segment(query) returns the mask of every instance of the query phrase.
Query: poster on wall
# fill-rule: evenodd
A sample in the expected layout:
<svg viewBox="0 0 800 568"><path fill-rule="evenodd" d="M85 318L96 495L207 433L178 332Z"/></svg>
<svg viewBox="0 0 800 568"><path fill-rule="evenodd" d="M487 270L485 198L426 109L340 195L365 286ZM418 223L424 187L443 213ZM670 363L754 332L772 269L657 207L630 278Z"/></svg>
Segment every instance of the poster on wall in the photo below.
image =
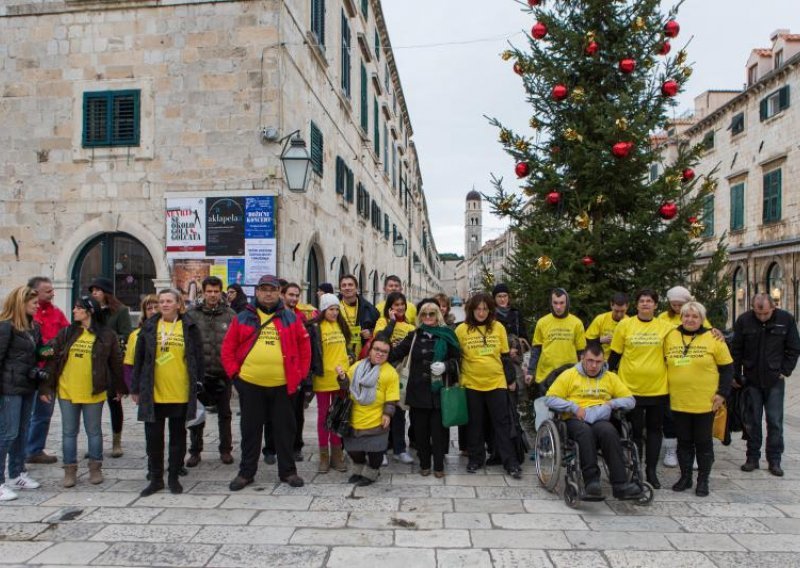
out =
<svg viewBox="0 0 800 568"><path fill-rule="evenodd" d="M247 197L245 205L245 229L244 231L245 239L275 239L274 206L274 197L258 196L260 197Z"/></svg>
<svg viewBox="0 0 800 568"><path fill-rule="evenodd" d="M207 198L206 203L207 208L206 215L206 255L210 257L227 256L244 256L245 228L245 198L237 197L225 197L223 198Z"/></svg>
<svg viewBox="0 0 800 568"><path fill-rule="evenodd" d="M172 275L173 285L180 291L187 295L192 302L198 296L202 281L206 278L211 275L211 269L214 264L214 260L206 259L172 259Z"/></svg>
<svg viewBox="0 0 800 568"><path fill-rule="evenodd" d="M259 279L262 275L269 274L276 274L276 247L274 239L251 239L246 241L245 265L246 269L245 274L245 283L249 285L257 285Z"/></svg>
<svg viewBox="0 0 800 568"><path fill-rule="evenodd" d="M205 198L182 198L167 200L166 217L166 249L168 253L205 253L206 245L206 231Z"/></svg>
<svg viewBox="0 0 800 568"><path fill-rule="evenodd" d="M237 284L241 285L245 283L245 258L232 258L227 260L227 265L228 285Z"/></svg>
<svg viewBox="0 0 800 568"><path fill-rule="evenodd" d="M210 267L210 276L216 276L222 281L223 285L223 289L227 289L228 285L228 269L227 262L223 261L222 264L218 262Z"/></svg>

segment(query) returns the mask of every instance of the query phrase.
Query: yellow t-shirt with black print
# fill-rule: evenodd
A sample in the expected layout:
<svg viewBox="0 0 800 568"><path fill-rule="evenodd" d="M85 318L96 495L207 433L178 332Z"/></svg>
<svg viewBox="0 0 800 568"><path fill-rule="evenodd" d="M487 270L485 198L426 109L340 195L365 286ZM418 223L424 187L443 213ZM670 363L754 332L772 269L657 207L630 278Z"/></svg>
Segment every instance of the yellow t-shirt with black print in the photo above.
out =
<svg viewBox="0 0 800 568"><path fill-rule="evenodd" d="M135 362L135 354L136 346L141 328L136 328L129 336L126 344L126 348L123 363L126 365L134 366Z"/></svg>
<svg viewBox="0 0 800 568"><path fill-rule="evenodd" d="M404 339L410 332L414 331L415 326L407 321L403 322L396 322L389 342L394 345ZM374 336L377 336L379 332L387 328L390 322L382 316L377 322L374 329Z"/></svg>
<svg viewBox="0 0 800 568"><path fill-rule="evenodd" d="M612 351L622 354L619 375L635 396L658 396L667 394L667 381L663 342L667 334L674 328L665 321L655 318L646 322L636 317L631 317L619 323L615 331L611 346Z"/></svg>
<svg viewBox="0 0 800 568"><path fill-rule="evenodd" d="M70 347L66 363L58 380L58 397L63 400L68 400L75 404L92 404L105 401L107 397L105 391L94 396L92 392L93 388L92 373L93 369L92 360L92 351L97 336L86 328Z"/></svg>
<svg viewBox="0 0 800 568"><path fill-rule="evenodd" d="M571 314L561 318L548 314L537 322L533 337L532 346L542 346L541 354L536 369L536 382L540 383L545 380L551 371L565 364L578 363L577 352L585 349L586 343L583 325L579 318Z"/></svg>
<svg viewBox="0 0 800 568"><path fill-rule="evenodd" d="M629 317L625 314L619 322L614 320L612 311L610 311L596 316L585 332L585 336L586 340L598 340L602 337L608 335L613 335L619 323ZM608 359L611 350L610 343L605 344L601 344L605 358Z"/></svg>
<svg viewBox="0 0 800 568"><path fill-rule="evenodd" d="M340 311L349 327L351 335L351 348L357 357L361 351L362 345L361 328L357 321L359 301L357 300L353 306L348 305L343 299L340 302Z"/></svg>
<svg viewBox="0 0 800 568"><path fill-rule="evenodd" d="M261 327L258 338L253 347L245 359L239 373L240 378L245 381L262 387L275 387L287 384L281 346L278 331L272 321L274 314L267 314L259 309L258 311Z"/></svg>
<svg viewBox="0 0 800 568"><path fill-rule="evenodd" d="M495 321L490 332L483 324L470 330L465 322L456 327L455 333L462 351L462 364L460 382L465 388L481 391L487 391L507 388L507 383L501 360L501 354L509 353L509 347L506 330L503 325Z"/></svg>
<svg viewBox="0 0 800 568"><path fill-rule="evenodd" d="M166 322L162 319L159 319L156 332L156 344L154 386L154 403L187 403L189 399L189 378L185 358L185 348L183 322L179 319L174 322Z"/></svg>
<svg viewBox="0 0 800 568"><path fill-rule="evenodd" d="M633 395L618 375L610 371L606 371L600 378L592 378L581 375L575 366L560 374L547 392L547 396L555 396L576 404L582 409L604 404L612 399L629 397Z"/></svg>
<svg viewBox="0 0 800 568"><path fill-rule="evenodd" d="M412 326L416 324L416 320L417 312L415 305L409 302L408 302L406 306L405 318L407 322L411 324ZM375 306L379 314L383 317L384 310L385 306L385 300Z"/></svg>
<svg viewBox="0 0 800 568"><path fill-rule="evenodd" d="M719 387L719 379L718 366L731 364L733 361L726 343L715 338L709 332L693 335L684 334L678 328L667 335L664 344L671 409L679 412L696 413L707 413L712 411L712 400Z"/></svg>
<svg viewBox="0 0 800 568"><path fill-rule="evenodd" d="M388 402L398 402L400 397L399 388L399 376L396 370L388 363L383 363L380 368L376 389L376 398L370 405L362 405L354 401L351 417L351 426L357 430L368 430L381 426L384 404ZM364 359L351 366L348 372L348 376L352 382L355 375L356 367L361 364L368 364L368 360Z"/></svg>
<svg viewBox="0 0 800 568"><path fill-rule="evenodd" d="M323 320L319 325L322 348L323 365L324 375L313 377L313 392L329 392L339 390L336 367L348 368L349 362L346 339L337 323Z"/></svg>

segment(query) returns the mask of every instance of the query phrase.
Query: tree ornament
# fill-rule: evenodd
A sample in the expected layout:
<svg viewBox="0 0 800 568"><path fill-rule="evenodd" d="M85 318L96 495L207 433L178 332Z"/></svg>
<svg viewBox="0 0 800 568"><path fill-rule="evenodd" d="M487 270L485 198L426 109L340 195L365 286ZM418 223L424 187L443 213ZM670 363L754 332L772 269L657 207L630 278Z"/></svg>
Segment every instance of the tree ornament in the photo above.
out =
<svg viewBox="0 0 800 568"><path fill-rule="evenodd" d="M526 162L518 162L515 167L515 172L518 178L522 178L528 176L530 173L530 165Z"/></svg>
<svg viewBox="0 0 800 568"><path fill-rule="evenodd" d="M717 188L717 181L710 178L706 178L703 182L702 186L702 190L706 192L714 192Z"/></svg>
<svg viewBox="0 0 800 568"><path fill-rule="evenodd" d="M531 197L535 194L535 190L532 188L528 186L527 186L523 188L523 192L527 197Z"/></svg>
<svg viewBox="0 0 800 568"><path fill-rule="evenodd" d="M531 7L535 7L540 5L541 3L542 5L542 0L528 0L528 5Z"/></svg>
<svg viewBox="0 0 800 568"><path fill-rule="evenodd" d="M564 130L564 138L569 141L576 141L583 142L583 137L577 131L572 128L568 128Z"/></svg>
<svg viewBox="0 0 800 568"><path fill-rule="evenodd" d="M520 75L520 76L524 74L524 69L521 63L519 62L515 62L513 66L513 69L516 74Z"/></svg>
<svg viewBox="0 0 800 568"><path fill-rule="evenodd" d="M698 222L698 218L695 216L691 216L687 219L690 224L693 224Z"/></svg>
<svg viewBox="0 0 800 568"><path fill-rule="evenodd" d="M630 152L634 146L633 142L617 142L612 147L612 153L615 157L620 158L625 158L629 156Z"/></svg>
<svg viewBox="0 0 800 568"><path fill-rule="evenodd" d="M675 60L675 64L681 66L679 65L683 65L686 61L687 56L687 52L684 50L680 50L676 56Z"/></svg>
<svg viewBox="0 0 800 568"><path fill-rule="evenodd" d="M623 73L628 74L632 73L635 70L636 64L635 60L631 58L625 58L620 61L618 66L620 71Z"/></svg>
<svg viewBox="0 0 800 568"><path fill-rule="evenodd" d="M499 135L500 142L506 144L510 142L511 136L511 135L508 129L502 128Z"/></svg>
<svg viewBox="0 0 800 568"><path fill-rule="evenodd" d="M566 85L560 84L556 84L553 88L551 94L552 99L556 101L563 101L569 95L569 91Z"/></svg>
<svg viewBox="0 0 800 568"><path fill-rule="evenodd" d="M546 199L547 203L551 205L557 205L561 200L561 194L556 191L552 191L547 194Z"/></svg>
<svg viewBox="0 0 800 568"><path fill-rule="evenodd" d="M514 53L509 50L505 50L501 55L501 57L503 61L507 61L513 57Z"/></svg>
<svg viewBox="0 0 800 568"><path fill-rule="evenodd" d="M671 220L677 215L678 211L678 207L674 202L670 201L665 203L661 205L658 211L660 217L665 220Z"/></svg>
<svg viewBox="0 0 800 568"><path fill-rule="evenodd" d="M584 211L575 217L575 223L578 228L583 230L587 230L590 225L590 218L587 212Z"/></svg>
<svg viewBox="0 0 800 568"><path fill-rule="evenodd" d="M510 196L498 203L497 208L500 213L508 214L513 208L514 201L513 196Z"/></svg>
<svg viewBox="0 0 800 568"><path fill-rule="evenodd" d="M585 49L585 53L589 56L593 56L597 54L599 50L599 44L595 41L590 41L587 45Z"/></svg>
<svg viewBox="0 0 800 568"><path fill-rule="evenodd" d="M664 35L670 38L674 38L678 36L680 30L680 26L678 22L674 20L670 20L665 24L664 29Z"/></svg>
<svg viewBox="0 0 800 568"><path fill-rule="evenodd" d="M553 262L551 258L545 255L538 257L536 262L537 268L541 271L547 271L553 267Z"/></svg>
<svg viewBox="0 0 800 568"><path fill-rule="evenodd" d="M692 67L687 66L683 66L680 70L681 73L685 79L687 79L692 76L693 71Z"/></svg>
<svg viewBox="0 0 800 568"><path fill-rule="evenodd" d="M582 87L576 87L571 94L571 99L576 102L579 103L584 101L586 96L585 91Z"/></svg>
<svg viewBox="0 0 800 568"><path fill-rule="evenodd" d="M548 34L548 29L546 25L542 22L538 22L531 28L531 34L533 38L538 39L542 39Z"/></svg>
<svg viewBox="0 0 800 568"><path fill-rule="evenodd" d="M628 120L624 117L620 117L615 120L615 125L618 130L623 131L627 130L628 126Z"/></svg>
<svg viewBox="0 0 800 568"><path fill-rule="evenodd" d="M590 42L595 40L596 38L596 33L593 31L588 31L586 34L586 40Z"/></svg>
<svg viewBox="0 0 800 568"><path fill-rule="evenodd" d="M706 227L704 223L700 222L695 222L690 225L689 233L692 238L697 238L701 236L704 232Z"/></svg>
<svg viewBox="0 0 800 568"><path fill-rule="evenodd" d="M541 127L541 123L537 118L533 117L532 117L529 122L529 126L533 129L538 129Z"/></svg>
<svg viewBox="0 0 800 568"><path fill-rule="evenodd" d="M660 46L657 52L660 55L664 56L668 54L671 50L671 46L670 42L665 40Z"/></svg>
<svg viewBox="0 0 800 568"><path fill-rule="evenodd" d="M639 16L637 17L636 17L632 25L632 28L636 31L643 31L647 26L646 20L643 17Z"/></svg>
<svg viewBox="0 0 800 568"><path fill-rule="evenodd" d="M666 81L662 84L661 91L664 96L670 97L674 97L678 93L679 89L679 85L677 81L671 79Z"/></svg>
<svg viewBox="0 0 800 568"><path fill-rule="evenodd" d="M520 152L528 152L530 148L530 144L526 141L522 139L519 139L515 144L515 148Z"/></svg>
<svg viewBox="0 0 800 568"><path fill-rule="evenodd" d="M594 259L590 256L587 255L583 257L581 261L584 266L586 267L590 267L595 264L595 263Z"/></svg>
<svg viewBox="0 0 800 568"><path fill-rule="evenodd" d="M601 205L606 201L606 197L603 195L601 194L596 197L595 202L597 205Z"/></svg>
<svg viewBox="0 0 800 568"><path fill-rule="evenodd" d="M693 169L689 168L687 168L683 170L682 175L682 181L687 183L692 181L695 177L695 173Z"/></svg>

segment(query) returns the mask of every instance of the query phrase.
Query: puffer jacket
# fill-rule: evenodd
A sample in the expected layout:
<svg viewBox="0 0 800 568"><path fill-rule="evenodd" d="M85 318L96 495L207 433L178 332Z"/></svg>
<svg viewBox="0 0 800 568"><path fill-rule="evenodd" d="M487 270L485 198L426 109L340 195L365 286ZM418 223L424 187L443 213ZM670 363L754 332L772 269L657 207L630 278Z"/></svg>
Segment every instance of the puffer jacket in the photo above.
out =
<svg viewBox="0 0 800 568"><path fill-rule="evenodd" d="M236 312L226 305L219 303L216 307L211 307L201 300L187 313L197 325L202 335L202 343L206 377L225 378L225 373L221 362L220 355L223 341L231 322L236 316Z"/></svg>
<svg viewBox="0 0 800 568"><path fill-rule="evenodd" d="M752 309L741 315L734 324L734 334L730 349L734 362L734 376L740 383L743 376L746 385L768 388L776 385L781 375L788 377L796 367L800 353L800 337L794 317L787 310L775 309L770 319L764 323L757 319Z"/></svg>
<svg viewBox="0 0 800 568"><path fill-rule="evenodd" d="M38 386L34 379L29 378L30 371L37 365L37 351L42 345L40 329L38 324L34 323L32 329L28 331L21 331L14 328L9 320L0 321L0 368L2 372L2 379L0 383L0 395L29 395L36 391Z"/></svg>

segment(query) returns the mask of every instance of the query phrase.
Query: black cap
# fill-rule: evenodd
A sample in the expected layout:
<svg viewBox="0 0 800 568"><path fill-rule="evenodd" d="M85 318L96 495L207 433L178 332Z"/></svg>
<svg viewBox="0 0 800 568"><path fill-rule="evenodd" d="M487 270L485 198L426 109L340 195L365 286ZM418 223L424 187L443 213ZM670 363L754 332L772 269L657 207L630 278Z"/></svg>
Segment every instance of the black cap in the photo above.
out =
<svg viewBox="0 0 800 568"><path fill-rule="evenodd" d="M113 295L114 291L113 286L111 279L103 277L98 277L92 280L88 288L90 293L93 289L99 289L105 293Z"/></svg>
<svg viewBox="0 0 800 568"><path fill-rule="evenodd" d="M503 293L509 294L510 292L509 288L508 287L505 283L500 283L496 285L495 285L492 291L492 297L496 297L498 294Z"/></svg>
<svg viewBox="0 0 800 568"><path fill-rule="evenodd" d="M325 293L333 294L334 293L334 289L332 284L327 282L324 282L319 284L318 289L319 290Z"/></svg>

